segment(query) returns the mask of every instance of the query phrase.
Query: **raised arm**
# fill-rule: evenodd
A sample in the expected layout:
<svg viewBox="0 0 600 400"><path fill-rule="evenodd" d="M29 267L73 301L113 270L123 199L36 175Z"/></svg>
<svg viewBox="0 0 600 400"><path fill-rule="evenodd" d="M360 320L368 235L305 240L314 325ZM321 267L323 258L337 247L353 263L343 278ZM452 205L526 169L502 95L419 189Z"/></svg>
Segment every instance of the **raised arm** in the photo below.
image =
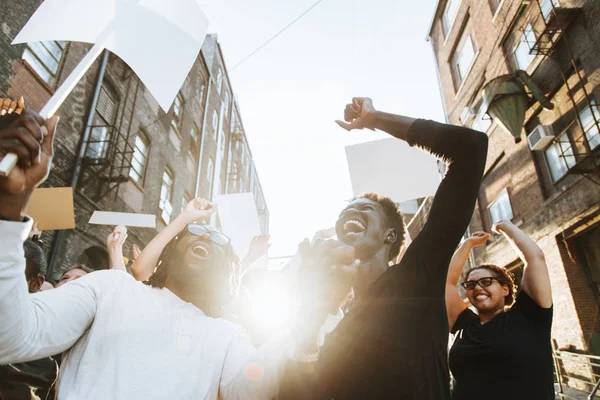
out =
<svg viewBox="0 0 600 400"><path fill-rule="evenodd" d="M144 248L139 256L135 260L131 266L132 273L135 279L139 281L147 281L152 274L160 256L165 246L183 229L189 224L193 222L203 222L216 210L212 204L204 199L198 198L189 202L184 209L170 224L151 240L149 244Z"/></svg>
<svg viewBox="0 0 600 400"><path fill-rule="evenodd" d="M3 248L0 257L0 363L24 362L59 353L71 347L83 334L93 319L96 306L96 299L92 291L81 285L73 285L69 288L64 288L29 295L25 277L25 261L23 251L23 243L31 228L31 220L23 216L33 192L47 177L50 170L53 153L53 140L58 118L52 118L47 121L31 110L25 110L19 117L13 120L0 130L0 155L12 152L18 155L18 163L7 177L0 177L0 242Z"/></svg>
<svg viewBox="0 0 600 400"><path fill-rule="evenodd" d="M123 245L127 237L127 229L124 225L119 225L109 234L106 240L106 244L109 255L110 261L110 269L121 270L127 272L127 270L123 258Z"/></svg>
<svg viewBox="0 0 600 400"><path fill-rule="evenodd" d="M477 246L484 245L491 234L483 232L476 232L469 238L462 243L451 259L446 282L446 305L450 332L458 317L468 307L459 295L458 286L463 270L464 266L468 259L470 253L473 248Z"/></svg>
<svg viewBox="0 0 600 400"><path fill-rule="evenodd" d="M421 260L418 264L423 266L429 276L430 286L437 294L444 290L447 271L450 259L470 221L481 182L487 155L488 137L484 134L467 128L423 120L416 120L412 118L376 111L370 98L354 98L352 104L347 105L344 117L347 122L337 121L339 125L348 130L365 128L382 130L399 139L407 141L409 145L418 147L433 155L446 163L447 171L435 195L427 222L421 232L413 242L407 251L405 257Z"/></svg>
<svg viewBox="0 0 600 400"><path fill-rule="evenodd" d="M544 255L541 249L533 240L510 221L500 221L493 226L494 232L504 235L524 263L524 269L521 286L530 298L543 308L550 308L552 305L552 292L548 270Z"/></svg>

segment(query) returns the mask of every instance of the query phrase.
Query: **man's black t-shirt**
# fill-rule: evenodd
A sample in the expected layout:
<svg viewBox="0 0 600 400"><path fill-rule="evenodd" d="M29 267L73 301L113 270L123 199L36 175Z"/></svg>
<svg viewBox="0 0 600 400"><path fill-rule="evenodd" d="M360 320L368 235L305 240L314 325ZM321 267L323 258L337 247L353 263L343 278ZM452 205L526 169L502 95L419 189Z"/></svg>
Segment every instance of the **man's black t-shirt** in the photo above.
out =
<svg viewBox="0 0 600 400"><path fill-rule="evenodd" d="M552 308L544 309L539 306L522 290L511 309L495 317L482 326L477 315L468 308L458 318L452 330L457 336L450 352L450 366L455 382L452 393L453 400L463 400L480 399L483 392L486 399L493 400L499 399L530 400L554 400L553 367L551 340Z"/></svg>
<svg viewBox="0 0 600 400"><path fill-rule="evenodd" d="M428 220L421 232L409 246L400 263L388 269L362 296L333 332L328 335L312 372L290 362L287 366L279 399L385 399L448 400L450 396L447 356L448 338L448 325L445 304L445 281L450 260L471 218L479 188L487 154L487 135L469 129L417 119L413 124L407 141L411 145L423 148L447 162L448 170L439 187L430 209Z"/></svg>
<svg viewBox="0 0 600 400"><path fill-rule="evenodd" d="M54 398L54 388L58 374L58 364L53 358L49 357L43 359L22 363L0 365L0 400L30 400L34 399L49 400Z"/></svg>

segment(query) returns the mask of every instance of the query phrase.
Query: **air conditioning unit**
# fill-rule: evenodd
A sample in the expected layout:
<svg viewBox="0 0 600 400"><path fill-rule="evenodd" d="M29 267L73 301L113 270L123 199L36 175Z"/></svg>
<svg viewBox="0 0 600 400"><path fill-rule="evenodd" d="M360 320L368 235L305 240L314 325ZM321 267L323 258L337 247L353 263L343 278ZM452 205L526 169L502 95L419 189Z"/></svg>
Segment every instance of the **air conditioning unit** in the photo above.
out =
<svg viewBox="0 0 600 400"><path fill-rule="evenodd" d="M463 126L467 126L471 124L474 119L476 118L477 114L476 110L472 107L465 107L462 112L460 116L460 120Z"/></svg>
<svg viewBox="0 0 600 400"><path fill-rule="evenodd" d="M529 148L533 151L540 151L545 149L555 138L553 127L550 125L539 125L529 133L528 138Z"/></svg>

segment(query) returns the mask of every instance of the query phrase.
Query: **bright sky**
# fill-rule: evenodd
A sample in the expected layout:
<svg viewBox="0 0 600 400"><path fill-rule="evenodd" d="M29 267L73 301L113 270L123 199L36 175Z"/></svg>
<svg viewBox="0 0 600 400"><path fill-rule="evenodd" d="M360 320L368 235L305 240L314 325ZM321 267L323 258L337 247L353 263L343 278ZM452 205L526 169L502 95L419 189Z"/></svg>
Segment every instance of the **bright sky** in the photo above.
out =
<svg viewBox="0 0 600 400"><path fill-rule="evenodd" d="M342 118L345 105L355 96L371 96L377 109L410 116L444 121L431 46L425 39L437 0L324 0L321 4L250 59L230 73L234 92L238 98L245 128L270 211L271 257L293 254L303 237L311 237L316 230L331 227L352 193L345 153L346 145L385 138L385 134L368 131L347 133L335 124L333 120ZM210 32L218 33L226 62L229 69L313 4L316 0L281 1L277 0L198 0L210 20Z"/></svg>

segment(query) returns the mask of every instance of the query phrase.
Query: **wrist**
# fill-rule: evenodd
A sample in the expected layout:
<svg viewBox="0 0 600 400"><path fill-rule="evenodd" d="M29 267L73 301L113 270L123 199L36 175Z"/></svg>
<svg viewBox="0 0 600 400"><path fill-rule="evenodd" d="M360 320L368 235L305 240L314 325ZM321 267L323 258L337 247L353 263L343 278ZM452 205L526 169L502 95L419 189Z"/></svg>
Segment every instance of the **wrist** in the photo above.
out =
<svg viewBox="0 0 600 400"><path fill-rule="evenodd" d="M2 216L7 220L19 222L23 221L27 207L34 189L28 189L23 192L18 194L0 193L0 208Z"/></svg>

